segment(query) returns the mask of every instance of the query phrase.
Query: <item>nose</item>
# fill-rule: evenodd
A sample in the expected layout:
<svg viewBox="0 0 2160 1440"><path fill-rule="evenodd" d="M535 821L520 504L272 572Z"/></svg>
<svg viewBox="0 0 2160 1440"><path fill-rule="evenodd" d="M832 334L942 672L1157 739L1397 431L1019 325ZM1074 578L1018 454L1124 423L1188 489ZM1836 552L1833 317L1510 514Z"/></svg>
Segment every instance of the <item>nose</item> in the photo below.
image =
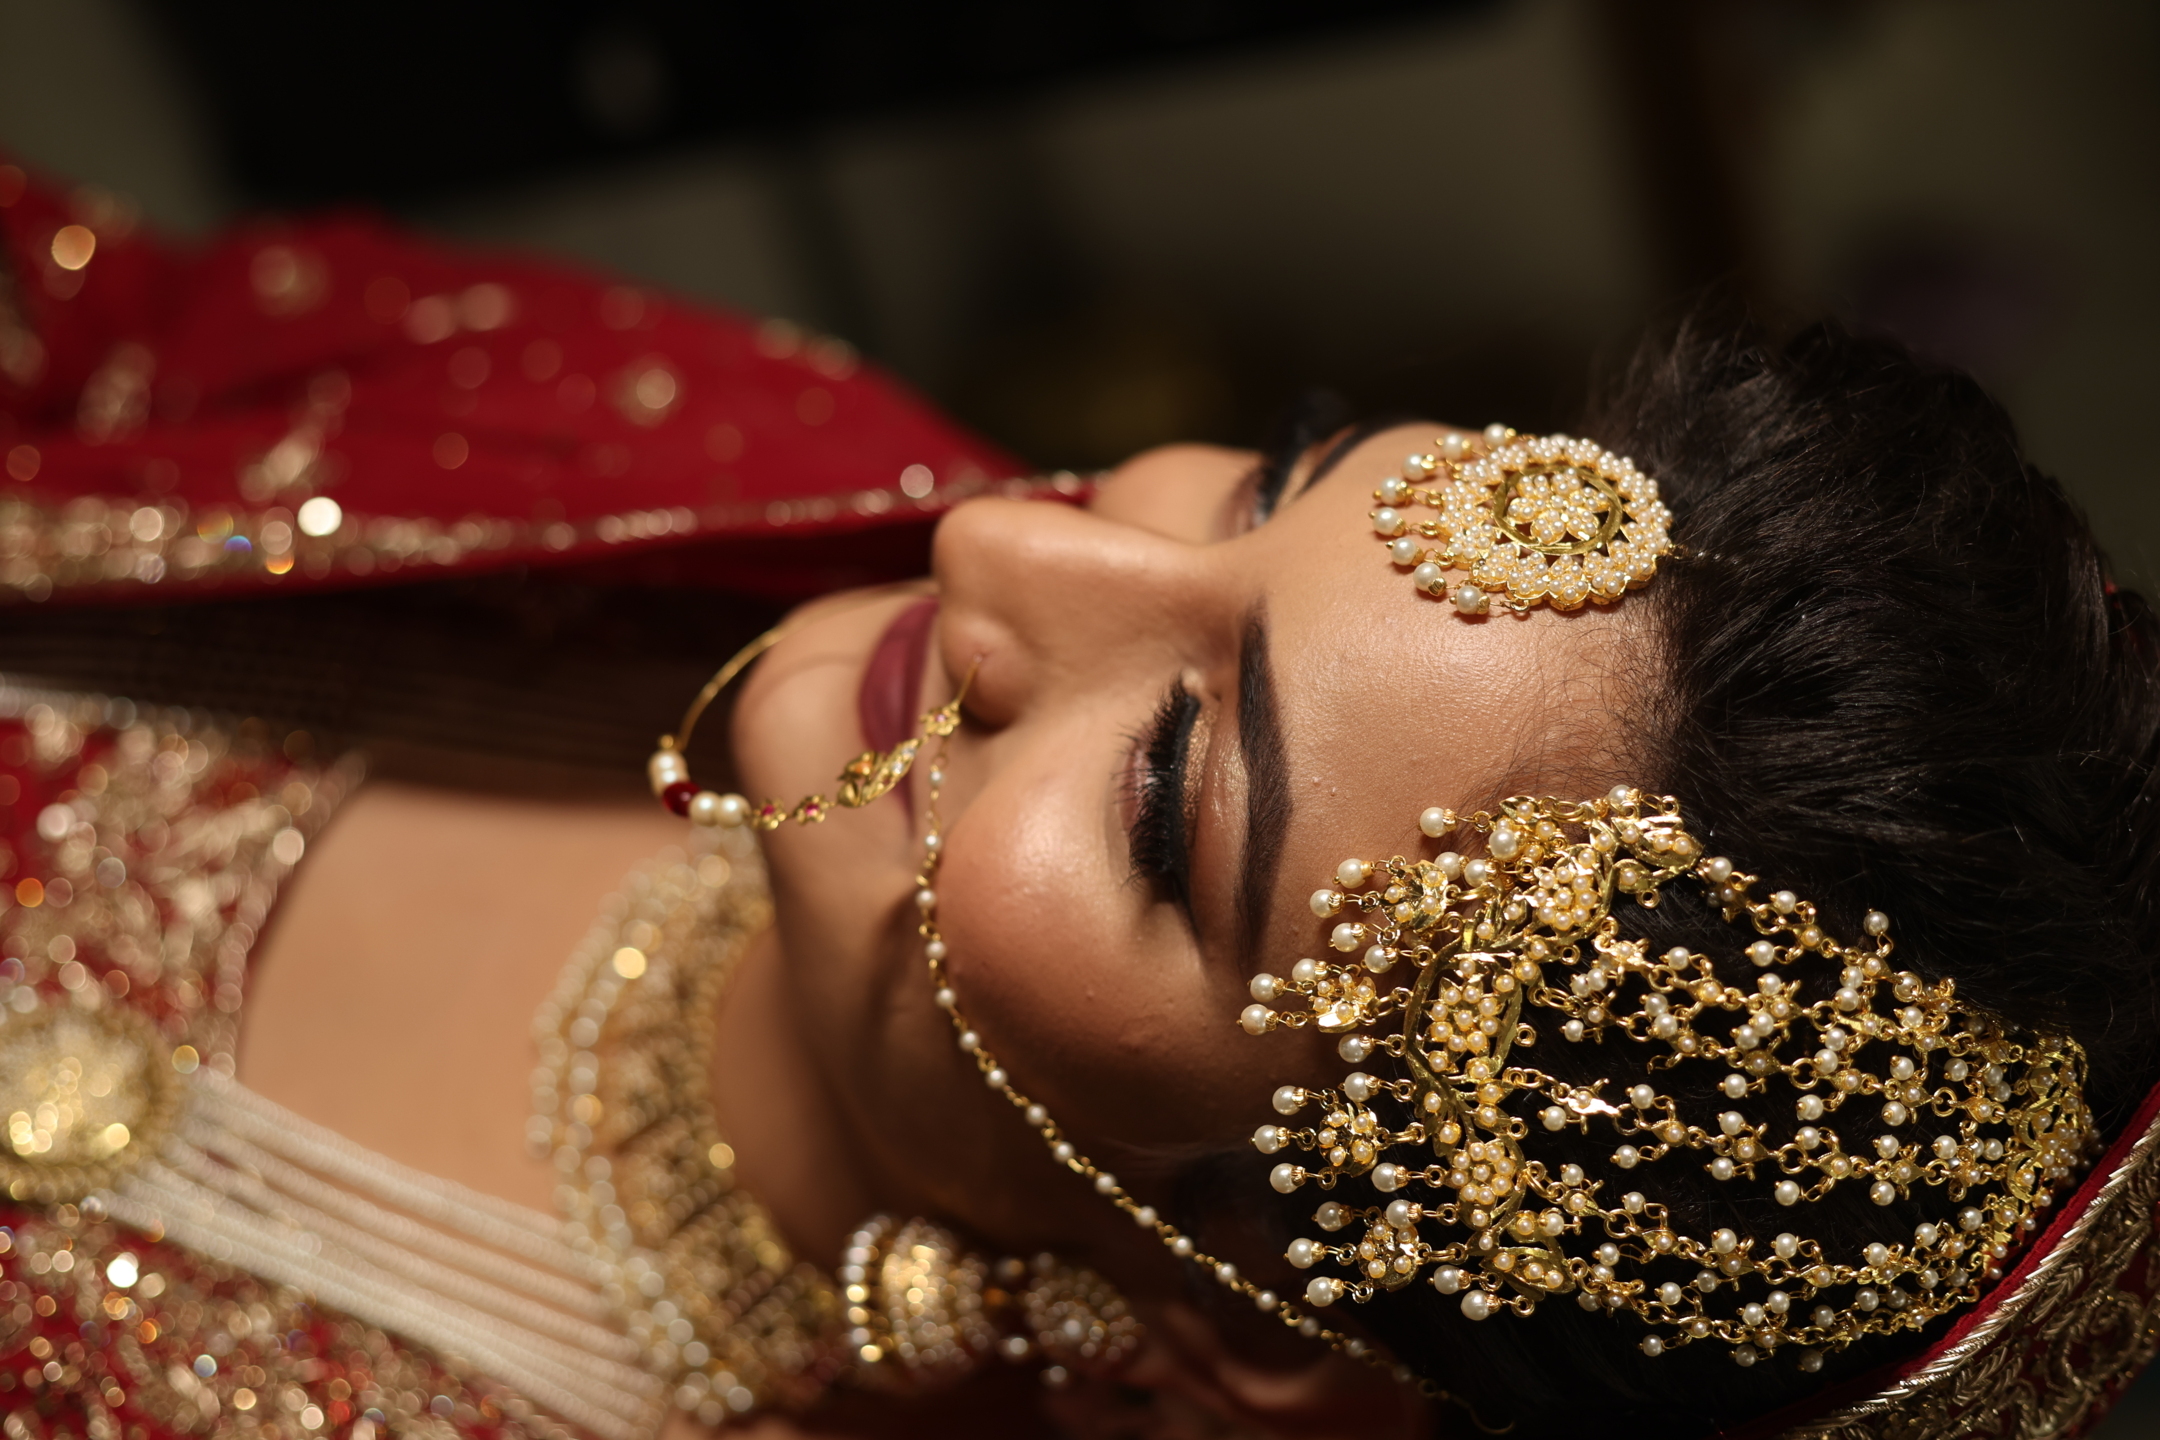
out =
<svg viewBox="0 0 2160 1440"><path fill-rule="evenodd" d="M940 655L947 672L957 677L980 662L968 699L969 715L989 725L1010 724L1032 705L1100 685L1109 674L1154 677L1163 667L1199 662L1209 632L1234 608L1227 576L1213 547L1193 545L1067 506L1036 501L983 499L961 506L946 517L936 535L932 566L941 588Z"/></svg>

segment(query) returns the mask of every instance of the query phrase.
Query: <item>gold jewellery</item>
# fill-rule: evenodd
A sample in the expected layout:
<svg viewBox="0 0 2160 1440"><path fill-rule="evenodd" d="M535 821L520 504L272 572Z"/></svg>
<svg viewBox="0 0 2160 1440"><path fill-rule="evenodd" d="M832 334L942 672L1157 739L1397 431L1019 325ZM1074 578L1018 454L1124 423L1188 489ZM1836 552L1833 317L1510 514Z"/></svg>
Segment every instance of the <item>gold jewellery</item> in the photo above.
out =
<svg viewBox="0 0 2160 1440"><path fill-rule="evenodd" d="M703 714L729 683L793 629L785 624L764 632L730 659L692 700L676 733L662 736L648 763L648 778L655 795L672 812L703 826L771 831L788 819L799 825L822 823L835 807L862 808L889 793L907 777L926 739L948 737L959 723L960 696L923 716L917 734L886 751L866 751L847 763L836 780L832 798L816 792L789 806L770 799L754 805L740 794L716 792L699 786L691 779L685 752L692 732Z"/></svg>
<svg viewBox="0 0 2160 1440"><path fill-rule="evenodd" d="M1331 926L1327 956L1254 977L1240 1024L1251 1035L1309 1027L1334 1036L1351 1073L1331 1088L1279 1087L1252 1144L1274 1156L1273 1189L1332 1191L1285 1259L1314 1275L1294 1299L1258 1285L1170 1223L1082 1152L962 1015L937 918L945 757L967 685L899 748L858 757L842 775L842 796L891 790L933 739L916 905L936 1005L948 1013L959 1048L1067 1167L1168 1249L1298 1332L1413 1379L1407 1367L1321 1318L1332 1307L1427 1282L1477 1321L1567 1295L1584 1309L1632 1315L1645 1355L1715 1339L1744 1367L1786 1350L1804 1372L1863 1337L1911 1330L1978 1299L2092 1152L2098 1132L2083 1095L2085 1055L2074 1039L2024 1031L1958 1000L1954 984L1895 967L1887 916L1870 910L1851 944L1831 935L1812 904L1706 853L1672 799L1621 786L1593 801L1520 796L1466 817L1436 806L1418 817L1425 837L1463 837L1432 858L1346 859L1310 904ZM1654 480L1589 441L1492 428L1478 438L1451 434L1378 486L1372 524L1417 587L1468 614L1611 601L1648 581L1673 546ZM1939 1195L1929 1219L1843 1252L1791 1228L1746 1234L1697 1212L1806 1215L1844 1185L1881 1208ZM1651 910L1674 882L1698 885L1725 921L1754 935L1723 959L1628 936L1619 917L1625 902ZM675 746L664 740L652 779L704 822L772 828L791 812L689 789ZM1659 1081L1572 1083L1536 1066L1541 1046L1645 1046L1630 1068ZM1730 1204L1657 1189L1658 1165L1699 1164ZM801 824L821 819L829 802L813 795L792 813ZM1413 525L1409 505L1440 512Z"/></svg>
<svg viewBox="0 0 2160 1440"><path fill-rule="evenodd" d="M1625 457L1614 455L1588 440L1566 436L1524 437L1497 423L1475 437L1453 432L1438 439L1434 451L1409 455L1399 476L1383 480L1374 493L1373 528L1418 590L1450 601L1465 614L1486 614L1494 604L1520 611L1546 602L1565 612L1590 601L1608 603L1653 579L1659 559L1670 552L1670 513L1658 498L1658 485ZM1434 520L1414 521L1406 511L1415 505L1439 512ZM1450 589L1447 571L1467 575Z"/></svg>
<svg viewBox="0 0 2160 1440"><path fill-rule="evenodd" d="M1858 944L1841 943L1790 890L1755 896L1756 877L1704 852L1673 801L1623 786L1595 801L1513 797L1495 814L1425 810L1423 834L1472 833L1485 854L1346 861L1310 902L1339 958L1299 960L1287 978L1258 974L1241 1025L1252 1034L1309 1026L1340 1037L1339 1054L1357 1068L1331 1089L1278 1088L1255 1148L1313 1157L1277 1164L1270 1181L1282 1193L1363 1177L1381 1201L1321 1204L1313 1221L1338 1240L1299 1238L1287 1252L1293 1266L1339 1268L1307 1284L1310 1304L1369 1299L1424 1276L1474 1321L1570 1293L1584 1309L1629 1312L1646 1325L1645 1354L1715 1337L1744 1365L1791 1345L1803 1370L1863 1336L1913 1329L1976 1298L2089 1154L2097 1133L2083 1096L2084 1053L2074 1040L2022 1032L1957 1001L1954 985L1895 967L1887 917L1869 911ZM1903 1239L1837 1255L1801 1234L1684 1233L1650 1177L1659 1163L1695 1163L1732 1192L1731 1211L1809 1208L1849 1184L1881 1207L1937 1191L1940 1212ZM1654 909L1666 884L1695 881L1724 918L1756 936L1723 963L1680 946L1658 954L1621 930L1620 901ZM1566 1083L1536 1067L1536 1048L1555 1043L1642 1045L1661 1084ZM1534 1129L1597 1144L1532 1142Z"/></svg>

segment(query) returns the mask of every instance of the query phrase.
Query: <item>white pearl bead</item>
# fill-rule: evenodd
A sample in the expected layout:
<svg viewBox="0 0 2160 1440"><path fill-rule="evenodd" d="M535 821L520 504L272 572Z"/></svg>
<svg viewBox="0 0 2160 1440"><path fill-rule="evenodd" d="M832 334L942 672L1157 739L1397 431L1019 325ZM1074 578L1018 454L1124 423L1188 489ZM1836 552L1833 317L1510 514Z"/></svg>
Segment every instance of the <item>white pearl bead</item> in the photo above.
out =
<svg viewBox="0 0 2160 1440"><path fill-rule="evenodd" d="M1038 1104L1030 1104L1024 1113L1025 1120L1032 1126L1040 1127L1047 1123L1049 1118L1046 1108Z"/></svg>
<svg viewBox="0 0 2160 1440"><path fill-rule="evenodd" d="M993 1068L985 1073L985 1081L988 1087L995 1090L1002 1090L1006 1085L1009 1079L1008 1073L1001 1068Z"/></svg>
<svg viewBox="0 0 2160 1440"><path fill-rule="evenodd" d="M950 1011L955 1008L957 1001L956 993L950 987L942 987L935 992L934 999L939 1008Z"/></svg>
<svg viewBox="0 0 2160 1440"><path fill-rule="evenodd" d="M1390 507L1400 505L1411 493L1409 483L1404 479L1397 477L1389 477L1379 482L1378 493L1382 504Z"/></svg>
<svg viewBox="0 0 2160 1440"><path fill-rule="evenodd" d="M927 912L935 908L937 901L936 893L932 889L925 887L917 892L914 898L918 909Z"/></svg>
<svg viewBox="0 0 2160 1440"><path fill-rule="evenodd" d="M688 818L695 824L706 827L715 827L721 823L721 796L709 790L701 790L694 795L688 808Z"/></svg>
<svg viewBox="0 0 2160 1440"><path fill-rule="evenodd" d="M1279 1152L1287 1142L1286 1132L1280 1127L1272 1124L1263 1124L1254 1131L1252 1141L1253 1146L1260 1154L1271 1154Z"/></svg>
<svg viewBox="0 0 2160 1440"><path fill-rule="evenodd" d="M948 952L946 944L940 939L933 939L927 942L925 949L926 956L932 961L941 961L946 958Z"/></svg>
<svg viewBox="0 0 2160 1440"><path fill-rule="evenodd" d="M1215 1277L1219 1283L1226 1286L1233 1285L1237 1279L1238 1273L1235 1266L1227 1261L1216 1266Z"/></svg>
<svg viewBox="0 0 2160 1440"><path fill-rule="evenodd" d="M1306 1287L1306 1298L1309 1303L1317 1307L1326 1307L1335 1303L1341 1296L1343 1289L1342 1282L1329 1277L1316 1277Z"/></svg>
<svg viewBox="0 0 2160 1440"><path fill-rule="evenodd" d="M1322 1257L1321 1247L1308 1238L1299 1238L1291 1241L1285 1253L1285 1257L1295 1268L1308 1269Z"/></svg>
<svg viewBox="0 0 2160 1440"><path fill-rule="evenodd" d="M1101 1194L1110 1194L1118 1188L1118 1183L1115 1176L1110 1172L1104 1171L1097 1174L1094 1180L1094 1188Z"/></svg>
<svg viewBox="0 0 2160 1440"><path fill-rule="evenodd" d="M1430 838L1437 838L1451 829L1449 812L1441 807L1429 807L1419 814L1419 827L1422 833Z"/></svg>
<svg viewBox="0 0 2160 1440"><path fill-rule="evenodd" d="M1341 1058L1350 1063L1360 1063L1367 1058L1374 1048L1374 1042L1370 1037L1361 1035L1350 1035L1343 1038L1338 1044L1338 1053Z"/></svg>
<svg viewBox="0 0 2160 1440"><path fill-rule="evenodd" d="M1474 1289L1464 1294L1461 1304L1461 1310L1465 1317L1474 1321L1482 1321L1490 1317L1495 1308L1493 1298L1486 1292L1480 1289Z"/></svg>
<svg viewBox="0 0 2160 1440"><path fill-rule="evenodd" d="M1395 962L1396 954L1385 946L1376 944L1368 948L1363 956L1365 966L1372 974L1384 974Z"/></svg>
<svg viewBox="0 0 2160 1440"><path fill-rule="evenodd" d="M664 749L656 751L648 760L648 776L653 792L657 795L670 785L687 780L689 776L686 760L679 752Z"/></svg>
<svg viewBox="0 0 2160 1440"><path fill-rule="evenodd" d="M1790 1180L1778 1182L1774 1192L1774 1197L1780 1205L1789 1207L1798 1203L1801 1196L1800 1185Z"/></svg>
<svg viewBox="0 0 2160 1440"><path fill-rule="evenodd" d="M1398 565L1411 566L1417 564L1422 548L1416 540L1407 536L1392 539L1388 547L1392 561Z"/></svg>
<svg viewBox="0 0 2160 1440"><path fill-rule="evenodd" d="M1303 1172L1301 1167L1285 1162L1274 1167L1270 1174L1270 1186L1280 1193L1288 1194L1297 1189L1303 1180Z"/></svg>
<svg viewBox="0 0 2160 1440"><path fill-rule="evenodd" d="M1489 598L1480 587L1466 582L1456 587L1449 598L1459 611L1466 614L1483 614L1489 610Z"/></svg>
<svg viewBox="0 0 2160 1440"><path fill-rule="evenodd" d="M1074 1147L1069 1142L1061 1141L1052 1147L1053 1156L1059 1163L1068 1163L1072 1161L1077 1153Z"/></svg>
<svg viewBox="0 0 2160 1440"><path fill-rule="evenodd" d="M1374 1168L1371 1174L1371 1180L1376 1189L1386 1193L1398 1190L1407 1182L1407 1175L1403 1168L1391 1163L1382 1163Z"/></svg>
<svg viewBox="0 0 2160 1440"><path fill-rule="evenodd" d="M1309 958L1301 958L1293 967L1291 974L1292 982L1299 984L1310 984L1318 978L1321 972L1320 964Z"/></svg>
<svg viewBox="0 0 2160 1440"><path fill-rule="evenodd" d="M718 803L717 824L723 828L739 828L748 821L751 811L750 805L745 797L734 793L720 795Z"/></svg>
<svg viewBox="0 0 2160 1440"><path fill-rule="evenodd" d="M1189 1238L1181 1235L1172 1240L1169 1247L1174 1254L1181 1258L1189 1258L1196 1252L1194 1242Z"/></svg>
<svg viewBox="0 0 2160 1440"><path fill-rule="evenodd" d="M1344 953L1355 950L1364 945L1366 940L1366 927L1360 922L1345 922L1336 926L1331 934L1330 941L1331 947Z"/></svg>
<svg viewBox="0 0 2160 1440"><path fill-rule="evenodd" d="M1249 992L1254 1000L1263 1002L1275 1000L1279 992L1279 981L1272 973L1262 972L1253 977L1249 984Z"/></svg>
<svg viewBox="0 0 2160 1440"><path fill-rule="evenodd" d="M1306 1102L1306 1093L1300 1087L1287 1085L1279 1088L1272 1096L1272 1106L1279 1114L1292 1115L1301 1110Z"/></svg>
<svg viewBox="0 0 2160 1440"><path fill-rule="evenodd" d="M1463 1273L1459 1268L1452 1266L1440 1266L1434 1273L1430 1282L1436 1290L1445 1295L1451 1295L1459 1292L1463 1283Z"/></svg>
<svg viewBox="0 0 2160 1440"><path fill-rule="evenodd" d="M1240 1025L1248 1034L1259 1035L1266 1033L1274 1017L1274 1012L1264 1005L1255 1003L1245 1007L1240 1017Z"/></svg>
<svg viewBox="0 0 2160 1440"><path fill-rule="evenodd" d="M1505 443L1508 436L1508 428L1504 423L1494 422L1484 428L1483 437L1488 447L1496 448Z"/></svg>
<svg viewBox="0 0 2160 1440"><path fill-rule="evenodd" d="M1343 1092L1351 1101L1362 1102L1370 1098L1378 1089L1380 1083L1372 1076L1363 1072L1352 1072L1343 1082Z"/></svg>
<svg viewBox="0 0 2160 1440"><path fill-rule="evenodd" d="M1340 893L1331 889L1322 889L1314 892L1310 898L1309 906L1316 917L1324 918L1334 915L1341 907L1344 899Z"/></svg>
<svg viewBox="0 0 2160 1440"><path fill-rule="evenodd" d="M1346 889L1355 887L1364 883L1371 873L1371 866L1361 859L1353 858L1343 860L1337 869L1336 877L1339 884Z"/></svg>
<svg viewBox="0 0 2160 1440"><path fill-rule="evenodd" d="M1414 586L1423 591L1437 594L1444 583L1444 572L1442 567L1432 562L1428 561L1418 565L1410 574Z"/></svg>
<svg viewBox="0 0 2160 1440"><path fill-rule="evenodd" d="M1468 442L1461 433L1450 433L1440 439L1439 452L1442 458L1451 461L1460 461L1468 452Z"/></svg>
<svg viewBox="0 0 2160 1440"><path fill-rule="evenodd" d="M1384 537L1393 537L1401 534L1405 526L1406 522L1401 514L1391 507L1384 506L1372 512L1371 519L1375 532Z"/></svg>
<svg viewBox="0 0 2160 1440"><path fill-rule="evenodd" d="M1141 1206L1131 1213L1135 1224L1142 1228L1151 1228L1157 1223L1158 1215L1154 1208L1150 1206Z"/></svg>

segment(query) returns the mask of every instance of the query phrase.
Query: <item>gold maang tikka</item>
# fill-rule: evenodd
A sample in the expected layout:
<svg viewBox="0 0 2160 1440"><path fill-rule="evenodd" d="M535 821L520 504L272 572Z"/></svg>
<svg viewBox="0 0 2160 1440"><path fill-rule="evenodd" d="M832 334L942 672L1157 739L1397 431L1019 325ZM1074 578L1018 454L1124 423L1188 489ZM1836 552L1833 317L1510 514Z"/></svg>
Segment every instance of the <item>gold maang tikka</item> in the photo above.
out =
<svg viewBox="0 0 2160 1440"><path fill-rule="evenodd" d="M1495 606L1520 611L1544 604L1570 611L1588 602L1609 603L1653 579L1659 559L1669 553L1671 516L1659 499L1656 481L1592 441L1563 435L1527 437L1496 423L1477 436L1454 431L1440 437L1431 451L1414 453L1374 490L1373 528L1419 591L1448 599L1464 614L1485 614ZM1429 520L1414 519L1414 507L1438 512ZM1450 588L1449 571L1464 576Z"/></svg>

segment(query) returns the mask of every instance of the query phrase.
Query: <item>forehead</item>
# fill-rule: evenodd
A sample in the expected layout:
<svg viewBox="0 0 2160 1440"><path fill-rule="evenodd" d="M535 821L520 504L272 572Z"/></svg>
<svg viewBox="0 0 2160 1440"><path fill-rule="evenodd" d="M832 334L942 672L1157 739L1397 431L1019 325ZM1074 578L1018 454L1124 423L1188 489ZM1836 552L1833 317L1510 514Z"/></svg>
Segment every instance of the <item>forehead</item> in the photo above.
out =
<svg viewBox="0 0 2160 1440"><path fill-rule="evenodd" d="M1417 815L1428 806L1474 807L1509 790L1564 783L1598 794L1622 775L1600 781L1616 736L1622 652L1638 620L1628 601L1564 614L1548 608L1471 618L1414 589L1372 528L1373 490L1412 451L1430 448L1438 427L1405 427L1365 441L1253 536L1266 575L1261 584L1294 807L1275 912L1302 915L1304 896L1325 881L1342 859L1418 853Z"/></svg>

